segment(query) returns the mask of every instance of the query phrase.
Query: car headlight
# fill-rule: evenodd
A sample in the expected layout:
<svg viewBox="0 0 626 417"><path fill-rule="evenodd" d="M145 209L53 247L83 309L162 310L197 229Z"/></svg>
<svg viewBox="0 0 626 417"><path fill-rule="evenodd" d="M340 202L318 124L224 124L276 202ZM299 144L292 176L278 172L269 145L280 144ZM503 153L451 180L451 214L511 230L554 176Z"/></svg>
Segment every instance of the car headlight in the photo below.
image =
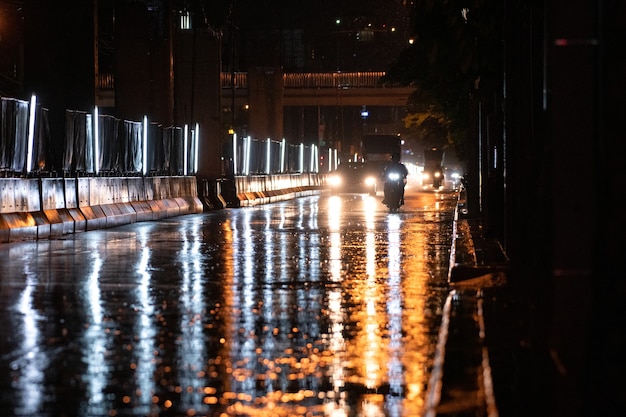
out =
<svg viewBox="0 0 626 417"><path fill-rule="evenodd" d="M369 186L375 185L376 183L376 179L377 178L369 176L371 177L366 177L364 183Z"/></svg>
<svg viewBox="0 0 626 417"><path fill-rule="evenodd" d="M342 180L341 176L337 175L332 175L328 177L328 181L329 185L333 186L337 186L341 185L342 181Z"/></svg>
<svg viewBox="0 0 626 417"><path fill-rule="evenodd" d="M428 179L430 177L429 173L425 172L422 172L422 178L424 179Z"/></svg>

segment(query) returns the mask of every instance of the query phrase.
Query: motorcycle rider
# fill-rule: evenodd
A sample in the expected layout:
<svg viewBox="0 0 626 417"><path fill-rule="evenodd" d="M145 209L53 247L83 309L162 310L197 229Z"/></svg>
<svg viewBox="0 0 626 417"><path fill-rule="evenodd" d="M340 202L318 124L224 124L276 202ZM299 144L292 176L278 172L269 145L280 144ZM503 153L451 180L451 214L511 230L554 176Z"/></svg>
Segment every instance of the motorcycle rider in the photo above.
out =
<svg viewBox="0 0 626 417"><path fill-rule="evenodd" d="M401 204L404 204L404 190L406 183L406 179L408 175L408 170L404 164L400 162L400 153L394 152L391 157L391 161L386 166L383 172L384 178L387 178L387 174L394 172L400 175L403 179L403 183L401 193ZM389 184L386 180L384 187L385 187L384 194L387 195L387 188ZM383 205L387 203L384 198Z"/></svg>

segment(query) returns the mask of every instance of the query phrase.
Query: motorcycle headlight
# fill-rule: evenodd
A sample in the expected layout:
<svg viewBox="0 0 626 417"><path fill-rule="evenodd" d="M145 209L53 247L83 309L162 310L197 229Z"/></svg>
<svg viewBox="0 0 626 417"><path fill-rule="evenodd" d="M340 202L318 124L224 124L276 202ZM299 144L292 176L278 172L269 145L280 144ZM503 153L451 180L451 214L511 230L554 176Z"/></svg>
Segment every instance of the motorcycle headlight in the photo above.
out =
<svg viewBox="0 0 626 417"><path fill-rule="evenodd" d="M441 173L439 172L435 172L434 175L437 179L438 178L441 176Z"/></svg>
<svg viewBox="0 0 626 417"><path fill-rule="evenodd" d="M397 173L393 172L388 174L388 179L395 181L400 179L400 175Z"/></svg>

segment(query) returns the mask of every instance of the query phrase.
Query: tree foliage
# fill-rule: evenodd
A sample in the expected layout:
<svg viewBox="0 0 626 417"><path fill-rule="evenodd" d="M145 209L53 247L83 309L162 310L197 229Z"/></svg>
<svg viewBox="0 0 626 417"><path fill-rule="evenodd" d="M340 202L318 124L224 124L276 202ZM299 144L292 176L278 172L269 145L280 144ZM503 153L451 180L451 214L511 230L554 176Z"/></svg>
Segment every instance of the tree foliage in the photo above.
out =
<svg viewBox="0 0 626 417"><path fill-rule="evenodd" d="M472 96L486 92L480 87L486 81L492 86L501 74L501 52L500 3L487 0L416 0L412 18L413 43L404 50L390 69L386 77L387 81L416 86L417 91L409 99L405 124L414 130L420 140L426 141L425 146L433 139L430 134L446 135L438 141L452 146L459 157L464 158L469 124L469 107ZM438 122L440 127L434 128Z"/></svg>

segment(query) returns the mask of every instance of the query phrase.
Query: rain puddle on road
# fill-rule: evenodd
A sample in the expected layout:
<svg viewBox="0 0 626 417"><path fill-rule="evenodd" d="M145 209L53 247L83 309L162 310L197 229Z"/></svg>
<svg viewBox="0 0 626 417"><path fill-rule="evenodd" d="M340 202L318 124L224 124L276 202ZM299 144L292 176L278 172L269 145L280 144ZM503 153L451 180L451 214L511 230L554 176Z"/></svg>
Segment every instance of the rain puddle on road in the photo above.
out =
<svg viewBox="0 0 626 417"><path fill-rule="evenodd" d="M446 289L454 194L424 193L407 197L407 204L400 213L388 214L378 199L362 196L311 197L256 207L220 211L85 233L54 241L0 244L0 314L3 321L1 342L0 409L1 415L38 416L422 416Z"/></svg>

